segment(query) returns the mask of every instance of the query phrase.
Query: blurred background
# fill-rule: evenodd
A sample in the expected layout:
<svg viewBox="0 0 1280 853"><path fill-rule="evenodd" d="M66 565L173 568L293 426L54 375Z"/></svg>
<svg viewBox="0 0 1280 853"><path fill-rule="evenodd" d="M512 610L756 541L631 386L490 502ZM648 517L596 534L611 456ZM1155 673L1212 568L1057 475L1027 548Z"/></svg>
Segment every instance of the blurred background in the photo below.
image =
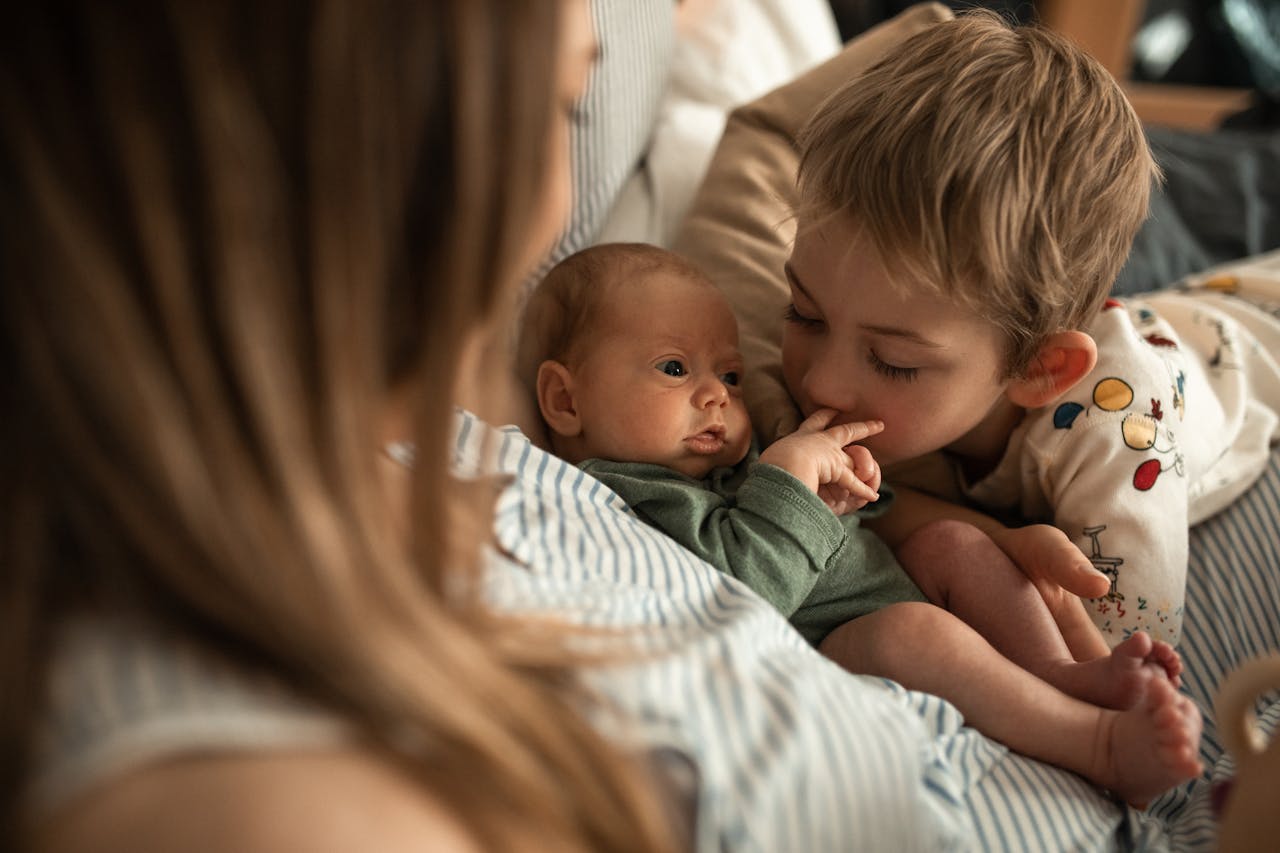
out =
<svg viewBox="0 0 1280 853"><path fill-rule="evenodd" d="M1062 32L1098 58L1120 82L1144 125L1154 154L1164 172L1164 181L1153 190L1150 215L1136 239L1128 261L1115 286L1115 293L1130 294L1152 290L1231 259L1280 249L1280 0L969 0L950 2L943 2L957 12L980 5L1023 23L1038 22ZM845 40L912 5L912 0L830 0L837 26Z"/></svg>
<svg viewBox="0 0 1280 853"><path fill-rule="evenodd" d="M1021 22L1042 21L1072 36L1107 64L1116 77L1129 82L1135 104L1144 118L1163 125L1205 128L1220 126L1274 128L1280 126L1280 0L1011 0L971 1L944 3L957 11L977 5L993 9ZM910 0L830 0L841 35L847 39L913 4Z"/></svg>

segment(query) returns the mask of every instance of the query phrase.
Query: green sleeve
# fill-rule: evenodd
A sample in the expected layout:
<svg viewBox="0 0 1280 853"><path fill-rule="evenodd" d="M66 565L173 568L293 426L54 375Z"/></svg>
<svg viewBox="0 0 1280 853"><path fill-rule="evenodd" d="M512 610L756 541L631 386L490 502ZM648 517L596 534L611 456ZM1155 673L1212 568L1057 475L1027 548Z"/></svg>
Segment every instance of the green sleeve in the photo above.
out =
<svg viewBox="0 0 1280 853"><path fill-rule="evenodd" d="M790 474L773 465L754 464L734 493L719 494L704 484L660 466L590 460L580 466L615 491L646 522L658 528L719 570L737 577L789 618L806 599L823 571L845 542L845 527L821 500Z"/></svg>

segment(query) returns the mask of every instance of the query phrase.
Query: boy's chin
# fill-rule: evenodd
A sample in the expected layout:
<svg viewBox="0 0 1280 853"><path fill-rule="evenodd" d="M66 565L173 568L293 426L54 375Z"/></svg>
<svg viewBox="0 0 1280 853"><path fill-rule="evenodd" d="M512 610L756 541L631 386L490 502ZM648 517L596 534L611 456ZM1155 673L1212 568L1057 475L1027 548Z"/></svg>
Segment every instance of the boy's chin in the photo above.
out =
<svg viewBox="0 0 1280 853"><path fill-rule="evenodd" d="M946 450L937 448L931 450L911 448L892 448L879 450L866 443L883 472L886 480L900 479L904 473L922 470L934 472L948 481L951 477L946 459Z"/></svg>
<svg viewBox="0 0 1280 853"><path fill-rule="evenodd" d="M906 455L911 450L899 447L887 446L882 442L876 442L878 435L855 443L863 446L870 452L877 463L883 469L906 460L908 461L913 457Z"/></svg>

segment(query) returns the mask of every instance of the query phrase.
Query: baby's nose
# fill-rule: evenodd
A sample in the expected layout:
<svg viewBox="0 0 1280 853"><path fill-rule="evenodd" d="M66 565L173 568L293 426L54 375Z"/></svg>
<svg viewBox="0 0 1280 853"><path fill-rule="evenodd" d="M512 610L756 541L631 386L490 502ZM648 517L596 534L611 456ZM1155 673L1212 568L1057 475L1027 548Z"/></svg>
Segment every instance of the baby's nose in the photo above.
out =
<svg viewBox="0 0 1280 853"><path fill-rule="evenodd" d="M699 407L723 406L727 404L729 397L728 389L724 382L717 377L707 380L700 386L698 400Z"/></svg>

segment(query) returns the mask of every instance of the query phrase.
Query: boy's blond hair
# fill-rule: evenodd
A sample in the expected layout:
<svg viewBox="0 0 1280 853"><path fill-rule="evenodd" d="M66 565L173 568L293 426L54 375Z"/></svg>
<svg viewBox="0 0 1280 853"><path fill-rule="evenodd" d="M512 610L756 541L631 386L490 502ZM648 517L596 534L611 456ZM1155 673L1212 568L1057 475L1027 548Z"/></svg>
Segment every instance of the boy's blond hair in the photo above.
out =
<svg viewBox="0 0 1280 853"><path fill-rule="evenodd" d="M973 12L936 25L906 41L895 53L832 93L799 134L802 228L832 217L847 217L874 245L891 273L948 295L993 322L1005 334L1005 377L1021 376L1048 333L1083 327L1108 294L1146 214L1151 184L1160 177L1138 119L1116 82L1100 64L1057 34L1035 27L1012 28L993 13Z"/></svg>
<svg viewBox="0 0 1280 853"><path fill-rule="evenodd" d="M531 391L535 391L538 368L545 360L555 360L571 366L574 360L582 357L587 342L600 325L601 312L614 288L624 285L642 285L647 276L663 271L688 279L692 285L715 287L708 277L694 264L678 254L653 245L641 243L606 243L584 249L559 262L535 289L525 308L517 356L517 368L520 381Z"/></svg>

